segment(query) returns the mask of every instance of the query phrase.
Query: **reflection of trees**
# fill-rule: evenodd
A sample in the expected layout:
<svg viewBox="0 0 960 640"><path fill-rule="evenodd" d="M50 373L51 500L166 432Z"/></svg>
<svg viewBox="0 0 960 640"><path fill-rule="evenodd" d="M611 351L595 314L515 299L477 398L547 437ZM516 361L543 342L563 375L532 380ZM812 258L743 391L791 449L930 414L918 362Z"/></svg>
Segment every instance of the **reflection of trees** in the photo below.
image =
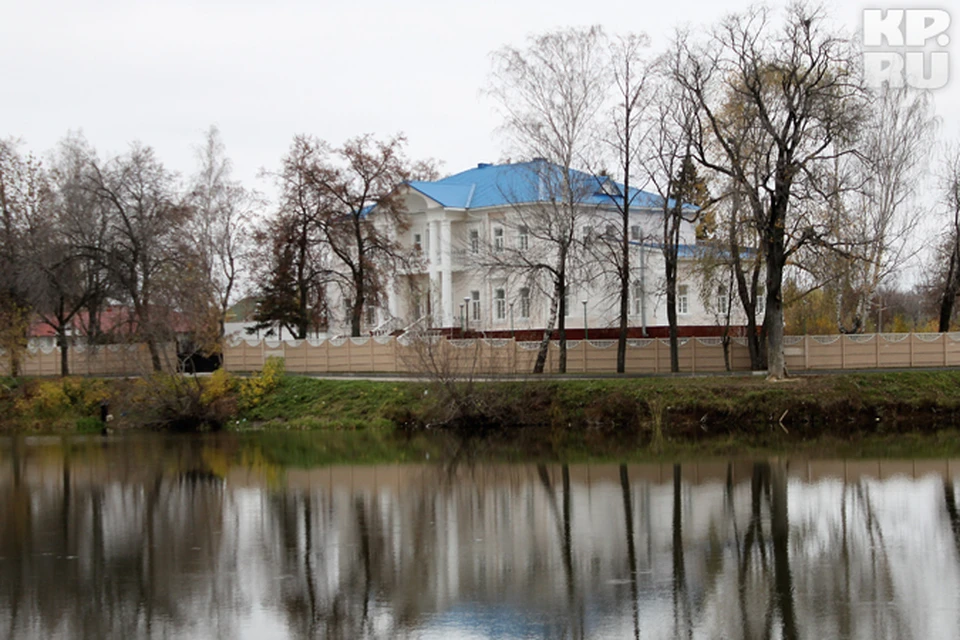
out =
<svg viewBox="0 0 960 640"><path fill-rule="evenodd" d="M682 496L681 467L678 463L673 466L673 510L672 541L673 571L674 575L673 586L674 634L676 638L687 637L692 639L693 629L691 607L688 596L684 555L684 545L682 529Z"/></svg>
<svg viewBox="0 0 960 640"><path fill-rule="evenodd" d="M231 637L256 610L262 623L279 625L281 635L299 638L383 638L455 635L441 625L463 624L477 635L553 638L606 637L682 638L919 637L910 608L924 597L904 588L903 532L894 531L890 496L904 490L868 479L810 484L790 480L782 461L726 466L704 483L696 465L651 467L489 466L359 468L345 472L269 473L270 483L247 476L237 482L217 471L225 457L209 450L217 443L196 441L123 447L34 447L20 442L0 450L0 637ZM953 482L936 483L930 516L960 559L960 521ZM960 563L945 563L944 574L960 576Z"/></svg>
<svg viewBox="0 0 960 640"><path fill-rule="evenodd" d="M639 640L640 634L638 600L639 596L638 577L638 569L634 533L633 510L628 472L626 464L621 464L619 468L621 488L624 507L625 532L627 548L627 558L629 573L631 604L631 611L633 619L634 640Z"/></svg>
<svg viewBox="0 0 960 640"><path fill-rule="evenodd" d="M955 494L954 485L952 478L944 478L943 487L945 506L954 540L954 543L957 550L957 556L959 562L960 560L960 516L958 512Z"/></svg>
<svg viewBox="0 0 960 640"><path fill-rule="evenodd" d="M790 565L789 548L790 527L788 515L786 469L781 463L771 469L771 530L773 543L776 591L776 601L779 611L783 637L787 640L795 640L798 636L794 607L793 584Z"/></svg>
<svg viewBox="0 0 960 640"><path fill-rule="evenodd" d="M0 610L11 612L6 637L71 637L100 638L162 637L184 632L200 620L208 620L228 635L234 630L228 612L232 603L223 599L235 586L227 575L214 580L213 565L221 543L209 533L223 512L222 486L179 481L177 475L164 475L159 459L152 470L138 467L133 476L109 472L120 483L91 479L89 467L78 477L69 446L61 449L53 460L49 449L41 449L26 455L18 446L13 450L10 482L0 488L0 553L4 578L0 583ZM224 617L211 620L210 611L222 611ZM141 480L155 473L157 479L148 483ZM209 581L197 580L206 574ZM48 472L59 466L55 475Z"/></svg>

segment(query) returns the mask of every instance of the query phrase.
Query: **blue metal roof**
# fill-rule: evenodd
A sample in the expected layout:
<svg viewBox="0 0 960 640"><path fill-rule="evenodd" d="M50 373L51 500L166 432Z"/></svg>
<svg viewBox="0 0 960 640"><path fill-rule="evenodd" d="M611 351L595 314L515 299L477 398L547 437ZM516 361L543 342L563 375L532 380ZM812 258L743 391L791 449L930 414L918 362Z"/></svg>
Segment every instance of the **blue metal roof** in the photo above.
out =
<svg viewBox="0 0 960 640"><path fill-rule="evenodd" d="M549 201L553 195L559 195L560 190L552 185L560 185L563 168L540 158L529 162L505 164L480 164L475 168L435 181L412 181L407 185L448 208L462 208L467 209L510 205ZM624 187L605 176L597 176L571 169L570 178L577 191L584 195L579 200L584 203L599 206L613 206L623 199ZM630 188L630 205L641 208L661 208L663 199L659 195ZM692 205L684 205L685 209L697 209Z"/></svg>

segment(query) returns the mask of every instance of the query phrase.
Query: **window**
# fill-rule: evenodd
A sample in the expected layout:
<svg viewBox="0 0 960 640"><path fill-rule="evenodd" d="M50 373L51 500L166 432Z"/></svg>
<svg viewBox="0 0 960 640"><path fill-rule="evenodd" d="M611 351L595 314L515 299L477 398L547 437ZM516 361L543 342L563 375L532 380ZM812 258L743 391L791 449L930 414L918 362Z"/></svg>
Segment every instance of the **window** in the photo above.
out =
<svg viewBox="0 0 960 640"><path fill-rule="evenodd" d="M728 310L728 305L729 299L727 287L724 285L719 285L717 291L716 309L719 314L725 315Z"/></svg>
<svg viewBox="0 0 960 640"><path fill-rule="evenodd" d="M568 318L571 314L571 304L570 295L568 291L564 297L564 315Z"/></svg>
<svg viewBox="0 0 960 640"><path fill-rule="evenodd" d="M422 298L419 294L414 297L413 304L414 314L415 319L420 319L423 315L422 302Z"/></svg>
<svg viewBox="0 0 960 640"><path fill-rule="evenodd" d="M506 307L505 290L501 288L496 289L494 294L495 310L495 319L503 321L506 317Z"/></svg>
<svg viewBox="0 0 960 640"><path fill-rule="evenodd" d="M642 240L642 233L640 225L634 225L630 227L630 236L631 240L638 241Z"/></svg>
<svg viewBox="0 0 960 640"><path fill-rule="evenodd" d="M472 321L480 321L480 291L471 291L472 309Z"/></svg>
<svg viewBox="0 0 960 640"><path fill-rule="evenodd" d="M419 233L414 233L414 241L413 243L415 252L420 253L423 251L422 239L422 235Z"/></svg>
<svg viewBox="0 0 960 640"><path fill-rule="evenodd" d="M470 252L475 254L479 253L479 231L476 229L471 229L469 233L470 245Z"/></svg>
<svg viewBox="0 0 960 640"><path fill-rule="evenodd" d="M526 287L520 289L519 296L520 294L520 317L525 319L530 317L530 312L531 308L530 301L530 289Z"/></svg>
<svg viewBox="0 0 960 640"><path fill-rule="evenodd" d="M584 227L582 231L583 243L584 246L590 246L593 240L594 232L592 228L588 227Z"/></svg>
<svg viewBox="0 0 960 640"><path fill-rule="evenodd" d="M632 288L633 315L640 315L642 312L642 297L643 293L641 284L638 282L634 282Z"/></svg>
<svg viewBox="0 0 960 640"><path fill-rule="evenodd" d="M617 236L616 230L616 226L612 224L608 224L605 228L605 236L609 239L615 239Z"/></svg>
<svg viewBox="0 0 960 640"><path fill-rule="evenodd" d="M502 252L504 249L504 229L501 227L495 227L493 231L494 241L494 252Z"/></svg>
<svg viewBox="0 0 960 640"><path fill-rule="evenodd" d="M366 306L366 325L376 325L376 307L372 306Z"/></svg>
<svg viewBox="0 0 960 640"><path fill-rule="evenodd" d="M521 250L527 250L529 247L529 241L528 228L525 226L521 226L519 229L518 242L518 248Z"/></svg>
<svg viewBox="0 0 960 640"><path fill-rule="evenodd" d="M688 285L684 284L677 285L676 305L678 314L689 314Z"/></svg>

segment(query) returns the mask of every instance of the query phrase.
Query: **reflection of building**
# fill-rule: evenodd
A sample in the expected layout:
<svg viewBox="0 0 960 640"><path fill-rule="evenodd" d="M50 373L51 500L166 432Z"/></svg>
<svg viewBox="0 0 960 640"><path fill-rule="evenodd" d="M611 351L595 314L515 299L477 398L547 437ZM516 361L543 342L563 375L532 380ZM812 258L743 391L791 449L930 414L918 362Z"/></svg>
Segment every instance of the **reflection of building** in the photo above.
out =
<svg viewBox="0 0 960 640"><path fill-rule="evenodd" d="M551 241L569 229L574 240L566 308L568 329L616 327L619 310L618 292L609 275L612 269L602 257L618 250L622 223L617 203L624 201L623 187L607 177L572 171L568 183L560 179L562 169L538 158L532 162L500 165L484 164L437 181L409 183L403 187L409 224L400 241L419 257L419 265L397 275L387 308L378 310L377 324L395 329L415 323L445 328L464 326L491 332L543 328L547 322L552 292L545 270L534 270L534 264L554 264L557 244ZM663 237L661 197L631 188L630 234L632 274L629 325L640 329L667 325L664 285L664 259L657 239ZM692 268L698 250L694 222L681 223L677 310L681 327L716 327L727 304L724 290L703 296ZM556 205L556 201L577 203L571 209ZM692 215L696 208L685 207Z"/></svg>

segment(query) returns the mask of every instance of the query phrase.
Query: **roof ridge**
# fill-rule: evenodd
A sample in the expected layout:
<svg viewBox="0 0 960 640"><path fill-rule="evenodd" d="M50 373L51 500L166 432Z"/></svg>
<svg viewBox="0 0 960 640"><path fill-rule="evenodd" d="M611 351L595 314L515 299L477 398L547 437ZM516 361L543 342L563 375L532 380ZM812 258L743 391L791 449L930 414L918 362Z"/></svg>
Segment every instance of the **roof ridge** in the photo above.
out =
<svg viewBox="0 0 960 640"><path fill-rule="evenodd" d="M471 184L470 190L465 203L464 208L466 209L470 208L476 188L477 184L476 182Z"/></svg>

